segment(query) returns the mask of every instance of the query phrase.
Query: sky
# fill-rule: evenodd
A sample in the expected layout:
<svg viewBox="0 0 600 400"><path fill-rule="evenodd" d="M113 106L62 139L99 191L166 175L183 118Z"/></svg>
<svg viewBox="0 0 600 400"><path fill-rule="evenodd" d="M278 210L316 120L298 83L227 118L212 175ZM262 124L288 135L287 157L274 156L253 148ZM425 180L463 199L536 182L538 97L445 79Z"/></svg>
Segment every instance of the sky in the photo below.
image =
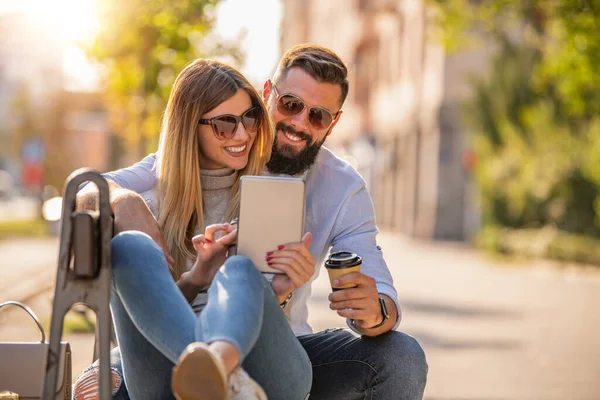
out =
<svg viewBox="0 0 600 400"><path fill-rule="evenodd" d="M279 54L279 28L281 17L281 0L223 0L217 9L216 32L225 39L235 38L243 29L247 33L241 45L246 54L246 62L240 69L251 81L261 83L269 77L277 63ZM101 0L0 0L0 14L10 12L25 12L33 16L42 23L48 24L57 35L70 43L64 56L63 65L69 81L69 89L91 90L98 85L98 74L87 62L84 54L74 43L75 41L88 40L92 38L99 24L95 14L96 6Z"/></svg>

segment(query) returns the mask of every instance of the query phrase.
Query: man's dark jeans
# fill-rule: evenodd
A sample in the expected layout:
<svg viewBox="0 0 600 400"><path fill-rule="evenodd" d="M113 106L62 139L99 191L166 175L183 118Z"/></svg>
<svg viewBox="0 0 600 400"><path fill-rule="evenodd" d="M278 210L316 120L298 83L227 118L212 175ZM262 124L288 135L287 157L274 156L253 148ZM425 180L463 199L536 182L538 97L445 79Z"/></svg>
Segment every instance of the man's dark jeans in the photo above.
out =
<svg viewBox="0 0 600 400"><path fill-rule="evenodd" d="M428 368L423 350L417 341L410 336L400 332L389 332L374 338L361 337L346 329L331 329L316 333L298 337L309 357L313 367L313 381L310 399L334 399L338 400L363 399L422 399L424 391Z"/></svg>

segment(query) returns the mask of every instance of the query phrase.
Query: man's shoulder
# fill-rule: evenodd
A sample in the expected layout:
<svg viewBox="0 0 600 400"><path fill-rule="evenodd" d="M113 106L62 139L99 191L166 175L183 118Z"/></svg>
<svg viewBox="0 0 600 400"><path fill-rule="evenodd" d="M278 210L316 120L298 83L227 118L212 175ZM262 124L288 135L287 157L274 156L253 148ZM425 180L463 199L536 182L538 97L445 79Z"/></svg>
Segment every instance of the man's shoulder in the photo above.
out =
<svg viewBox="0 0 600 400"><path fill-rule="evenodd" d="M348 188L360 188L365 186L365 182L362 176L357 172L355 168L346 161L336 155L329 149L324 146L321 149L314 165L311 169L310 174L315 183L322 183L323 185Z"/></svg>

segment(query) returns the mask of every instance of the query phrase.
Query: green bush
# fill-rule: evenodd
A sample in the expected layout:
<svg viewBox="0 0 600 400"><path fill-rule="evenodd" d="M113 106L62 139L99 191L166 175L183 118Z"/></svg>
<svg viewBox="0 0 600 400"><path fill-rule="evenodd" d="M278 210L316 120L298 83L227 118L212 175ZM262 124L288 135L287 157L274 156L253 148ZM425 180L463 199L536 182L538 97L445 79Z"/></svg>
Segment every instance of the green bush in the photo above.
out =
<svg viewBox="0 0 600 400"><path fill-rule="evenodd" d="M44 237L49 235L48 223L41 219L34 219L32 220L12 221L0 222L0 240L17 237Z"/></svg>
<svg viewBox="0 0 600 400"><path fill-rule="evenodd" d="M589 236L572 234L549 227L538 229L514 229L488 226L479 233L477 239L478 246L492 252L512 256L531 258L543 258L566 262L573 262L600 266L600 240Z"/></svg>
<svg viewBox="0 0 600 400"><path fill-rule="evenodd" d="M598 263L600 228L600 75L597 71L600 59L600 9L598 2L571 0L552 2L537 0L522 2L499 0L482 1L458 0L429 0L430 4L438 9L435 14L447 49L465 47L462 43L471 43L468 38L484 39L483 43L498 50L486 79L474 81L475 97L466 107L464 115L473 133L472 145L480 161L474 173L481 201L483 226L478 242L484 247L506 253L555 258L559 260Z"/></svg>

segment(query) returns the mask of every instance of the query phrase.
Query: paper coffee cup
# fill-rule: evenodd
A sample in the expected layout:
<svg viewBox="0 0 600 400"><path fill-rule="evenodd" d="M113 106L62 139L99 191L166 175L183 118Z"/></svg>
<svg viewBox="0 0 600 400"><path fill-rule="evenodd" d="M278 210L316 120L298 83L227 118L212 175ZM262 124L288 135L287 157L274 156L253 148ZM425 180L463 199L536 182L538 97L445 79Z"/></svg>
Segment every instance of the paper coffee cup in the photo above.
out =
<svg viewBox="0 0 600 400"><path fill-rule="evenodd" d="M333 291L356 287L354 284L338 285L334 285L334 281L338 278L346 274L353 272L360 272L362 261L361 257L354 253L345 251L332 253L330 256L325 262L325 266L327 269L331 286Z"/></svg>

